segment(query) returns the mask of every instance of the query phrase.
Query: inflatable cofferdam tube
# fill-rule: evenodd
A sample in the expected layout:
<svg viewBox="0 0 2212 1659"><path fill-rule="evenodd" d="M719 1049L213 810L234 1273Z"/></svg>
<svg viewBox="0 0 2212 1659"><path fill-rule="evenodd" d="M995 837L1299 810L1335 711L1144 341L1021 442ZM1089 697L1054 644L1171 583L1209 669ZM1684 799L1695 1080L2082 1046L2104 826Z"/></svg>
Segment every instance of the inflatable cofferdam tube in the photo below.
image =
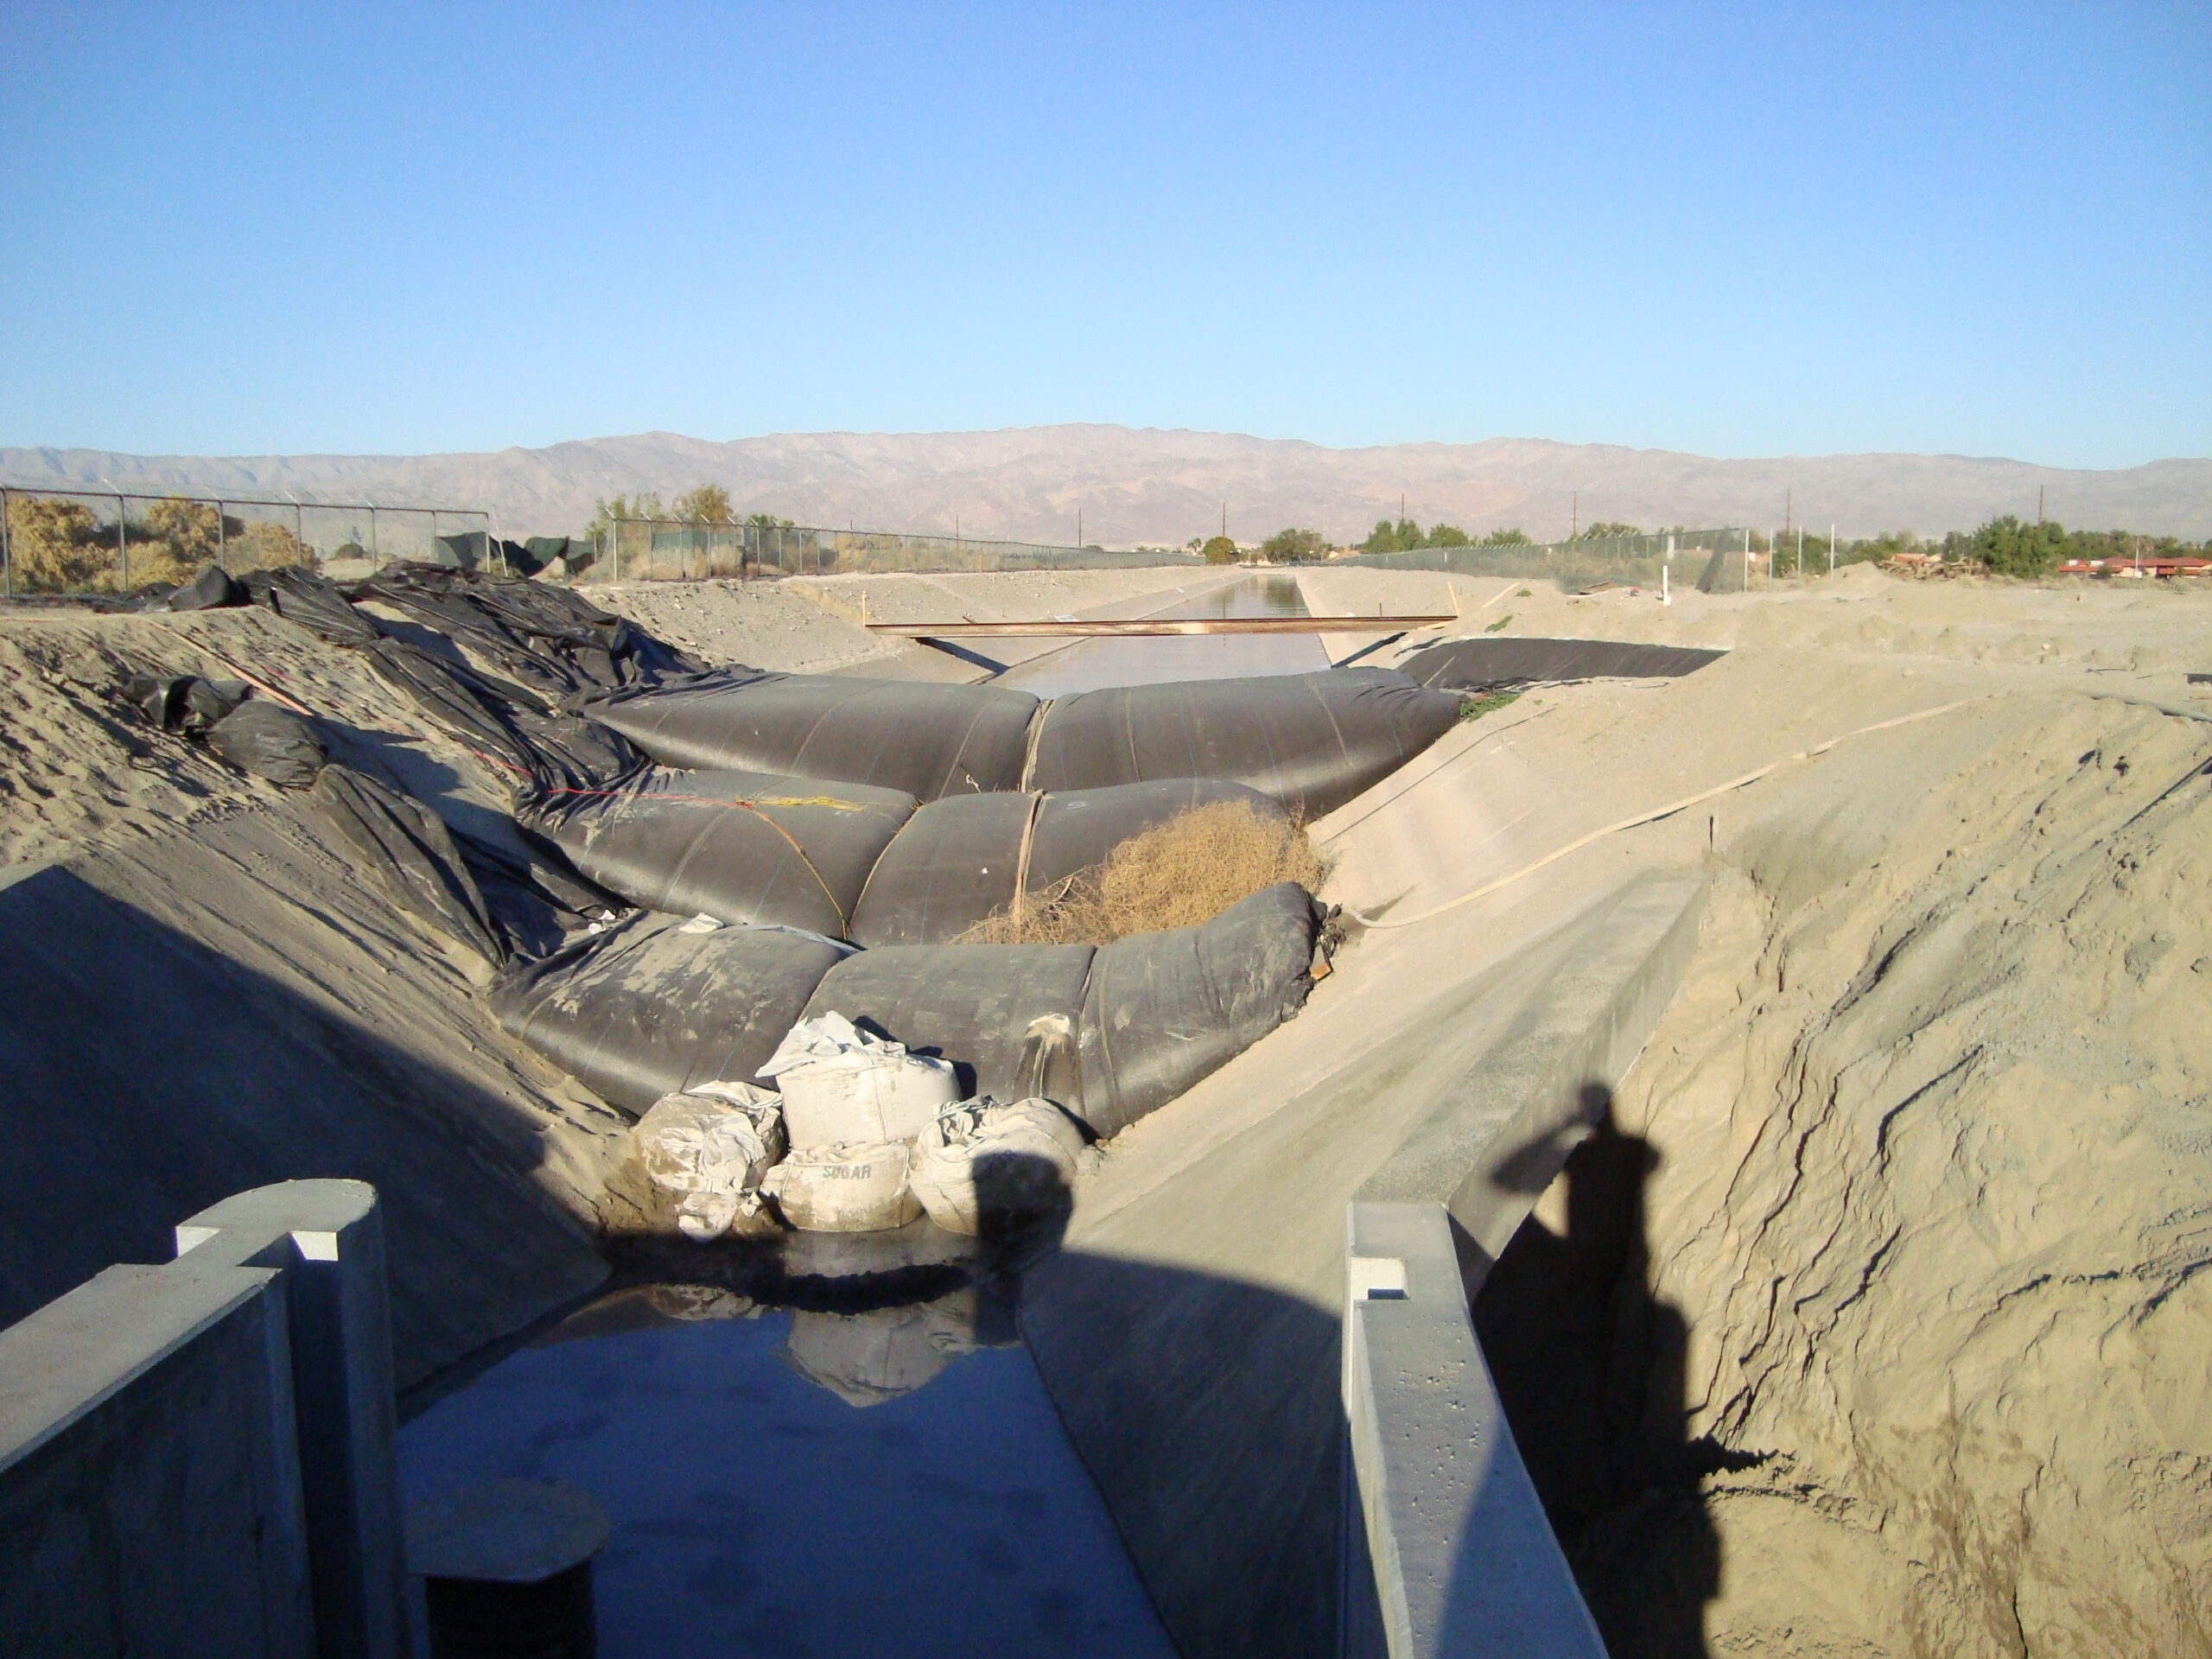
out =
<svg viewBox="0 0 2212 1659"><path fill-rule="evenodd" d="M582 712L626 737L643 753L665 765L682 767L756 769L895 789L927 802L948 795L1018 790L1038 698L1008 688L766 672L738 669L715 671L589 702Z"/></svg>
<svg viewBox="0 0 2212 1659"><path fill-rule="evenodd" d="M1436 742L1459 718L1460 698L1417 686L1406 676L1388 669L1343 669L1310 674L1118 687L1056 699L1046 711L1034 749L1030 783L1042 790L1089 788L1175 778L1207 778L1237 782L1271 797L1301 820L1311 821L1352 798Z"/></svg>
<svg viewBox="0 0 2212 1659"><path fill-rule="evenodd" d="M874 1024L913 1049L935 1052L960 1067L963 1088L1007 1098L1043 1091L1084 1119L1099 1135L1111 1135L1173 1098L1299 1011L1307 993L1319 913L1303 889L1287 882L1262 890L1201 925L1129 938L1103 947L995 945L890 947L853 954L801 934L772 928L719 928L698 933L672 917L642 915L502 976L491 997L503 1027L616 1105L640 1114L660 1095L711 1080L751 1081L792 1024L831 1011Z"/></svg>
<svg viewBox="0 0 2212 1659"><path fill-rule="evenodd" d="M923 806L886 849L869 879L854 915L850 938L868 948L950 943L986 917L1010 906L1018 886L1027 894L1045 894L1068 878L1100 867L1120 843L1192 810L1217 804L1241 802L1263 820L1287 826L1287 816L1271 798L1241 785L1197 778L1046 794L1014 793L948 797Z"/></svg>
<svg viewBox="0 0 2212 1659"><path fill-rule="evenodd" d="M726 923L794 926L841 938L850 933L855 907L880 858L915 811L914 798L899 791L761 772L652 768L613 789L550 792L524 814L531 827L554 842L585 876L644 908L682 914L705 914Z"/></svg>
<svg viewBox="0 0 2212 1659"><path fill-rule="evenodd" d="M753 1081L844 950L819 939L780 928L724 927L700 932L677 917L640 913L597 935L580 938L541 960L518 964L495 982L489 999L503 1028L615 1105L640 1115L662 1096L713 1080Z"/></svg>
<svg viewBox="0 0 2212 1659"><path fill-rule="evenodd" d="M1317 817L1358 794L1431 745L1457 721L1460 701L1389 669L1358 668L1307 674L1111 688L1039 703L1027 694L1005 689L733 671L617 694L587 703L586 712L666 766L768 770L905 790L925 803L946 796L1027 789L1058 792L1190 778L1237 783L1266 794L1303 819Z"/></svg>

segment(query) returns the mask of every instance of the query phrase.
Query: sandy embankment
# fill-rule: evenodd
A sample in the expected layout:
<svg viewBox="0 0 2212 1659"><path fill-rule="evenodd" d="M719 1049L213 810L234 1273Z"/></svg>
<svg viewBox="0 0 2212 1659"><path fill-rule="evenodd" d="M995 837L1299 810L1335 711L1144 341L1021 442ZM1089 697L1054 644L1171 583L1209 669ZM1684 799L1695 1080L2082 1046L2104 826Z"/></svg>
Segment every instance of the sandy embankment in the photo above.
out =
<svg viewBox="0 0 2212 1659"><path fill-rule="evenodd" d="M1678 601L1509 593L1510 630L1733 646L1732 656L1684 681L1541 690L1455 735L1317 831L1343 860L1332 894L1402 924L1617 824L1840 736L1836 747L1657 822L1605 834L1486 897L1361 940L1343 963L1349 983L1457 934L1472 950L1573 907L1638 868L1710 857L1715 892L1691 975L1617 1101L1615 1129L1580 1155L1485 1291L1483 1332L1529 1456L1618 1656L1702 1651L1783 1654L2212 1653L2212 697L2184 672L2212 671L2212 593L2187 588L1897 583L1864 569L1797 594ZM1924 709L1943 712L1856 737L1845 734Z"/></svg>

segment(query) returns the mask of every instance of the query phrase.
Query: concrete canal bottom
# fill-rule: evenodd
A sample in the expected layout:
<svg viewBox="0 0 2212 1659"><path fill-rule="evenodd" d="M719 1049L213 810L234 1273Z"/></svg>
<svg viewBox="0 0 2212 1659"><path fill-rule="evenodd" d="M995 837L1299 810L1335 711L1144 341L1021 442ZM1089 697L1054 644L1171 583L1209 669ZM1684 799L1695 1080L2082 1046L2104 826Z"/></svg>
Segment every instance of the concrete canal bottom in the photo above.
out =
<svg viewBox="0 0 2212 1659"><path fill-rule="evenodd" d="M564 1482L605 1509L613 1533L594 1570L601 1653L610 1659L676 1654L738 1656L1172 1656L1174 1652L1095 1484L1068 1439L1002 1294L965 1285L933 1299L842 1312L769 1306L709 1282L633 1285L592 1301L411 1417L399 1435L403 1501L410 1508L491 1479ZM1085 639L1000 677L1046 696L1116 685L1316 671L1329 662L1310 635ZM1173 607L1168 616L1306 615L1294 579L1255 576ZM866 1276L806 1280L841 1304L872 1300ZM946 1236L918 1240L918 1255L943 1262ZM702 1249L700 1277L713 1280L724 1257Z"/></svg>

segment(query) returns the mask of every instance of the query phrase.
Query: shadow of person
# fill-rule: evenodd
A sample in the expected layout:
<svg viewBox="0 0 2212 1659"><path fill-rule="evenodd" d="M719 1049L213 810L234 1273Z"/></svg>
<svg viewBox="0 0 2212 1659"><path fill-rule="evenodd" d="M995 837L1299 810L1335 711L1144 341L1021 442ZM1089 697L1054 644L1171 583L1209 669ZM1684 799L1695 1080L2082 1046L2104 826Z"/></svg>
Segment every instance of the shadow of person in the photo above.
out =
<svg viewBox="0 0 2212 1659"><path fill-rule="evenodd" d="M1567 1158L1560 1178L1492 1266L1472 1305L1477 1332L1522 1457L1613 1659L1686 1659L1707 1654L1702 1608L1719 1589L1719 1548L1698 1484L1701 1476L1742 1462L1708 1441L1688 1439L1685 1391L1686 1324L1679 1310L1654 1296L1643 1194L1661 1154L1614 1122L1610 1092L1596 1089L1589 1103L1592 1131Z"/></svg>

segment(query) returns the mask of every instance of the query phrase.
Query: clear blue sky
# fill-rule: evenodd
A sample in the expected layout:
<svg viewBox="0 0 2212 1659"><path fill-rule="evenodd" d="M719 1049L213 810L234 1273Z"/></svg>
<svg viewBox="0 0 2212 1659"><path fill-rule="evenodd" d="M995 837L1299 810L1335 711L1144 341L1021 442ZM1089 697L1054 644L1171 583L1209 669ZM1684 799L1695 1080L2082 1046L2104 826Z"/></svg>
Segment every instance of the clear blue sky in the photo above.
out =
<svg viewBox="0 0 2212 1659"><path fill-rule="evenodd" d="M477 449L659 428L717 439L787 429L928 430L1096 420L1304 437L1334 445L1522 435L1736 455L1929 449L2101 467L2212 450L2212 6L2191 4L1260 8L1089 6L105 6L12 0L0 10L0 442L204 453Z"/></svg>

